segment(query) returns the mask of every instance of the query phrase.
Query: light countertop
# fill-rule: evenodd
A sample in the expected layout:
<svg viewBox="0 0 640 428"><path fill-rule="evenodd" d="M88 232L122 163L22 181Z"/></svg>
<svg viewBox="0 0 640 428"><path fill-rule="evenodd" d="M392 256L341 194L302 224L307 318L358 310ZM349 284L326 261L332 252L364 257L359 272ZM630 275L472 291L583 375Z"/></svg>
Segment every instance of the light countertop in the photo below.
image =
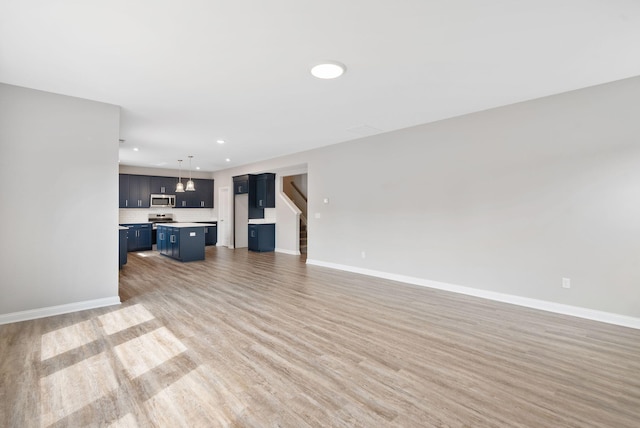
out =
<svg viewBox="0 0 640 428"><path fill-rule="evenodd" d="M248 224L274 224L276 223L275 219L249 219L248 222Z"/></svg>
<svg viewBox="0 0 640 428"><path fill-rule="evenodd" d="M130 229L128 227L120 226L117 228L120 230L126 230Z"/></svg>
<svg viewBox="0 0 640 428"><path fill-rule="evenodd" d="M209 226L213 226L216 224L198 223L190 223L184 222L186 223L164 223L156 225L159 227L165 226L163 227L187 228L202 227Z"/></svg>

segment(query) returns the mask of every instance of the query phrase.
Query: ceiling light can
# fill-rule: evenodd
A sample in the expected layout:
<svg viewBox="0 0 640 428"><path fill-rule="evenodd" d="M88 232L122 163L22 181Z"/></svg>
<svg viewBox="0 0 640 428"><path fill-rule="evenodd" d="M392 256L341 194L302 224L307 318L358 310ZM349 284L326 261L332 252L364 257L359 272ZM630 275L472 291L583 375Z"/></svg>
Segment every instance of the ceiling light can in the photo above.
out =
<svg viewBox="0 0 640 428"><path fill-rule="evenodd" d="M334 61L324 61L316 65L311 68L311 74L315 77L321 79L332 79L342 76L346 71L346 66L340 62Z"/></svg>

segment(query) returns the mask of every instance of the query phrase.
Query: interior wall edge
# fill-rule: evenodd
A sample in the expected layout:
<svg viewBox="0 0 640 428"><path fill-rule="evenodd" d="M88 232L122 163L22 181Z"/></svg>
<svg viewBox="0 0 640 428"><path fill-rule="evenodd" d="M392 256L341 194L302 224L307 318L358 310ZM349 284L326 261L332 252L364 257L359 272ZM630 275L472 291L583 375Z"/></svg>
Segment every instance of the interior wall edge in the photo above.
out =
<svg viewBox="0 0 640 428"><path fill-rule="evenodd" d="M640 330L640 318L581 307L557 303L514 295L430 280L422 278L414 277L352 266L339 264L312 259L307 259L306 264L360 274L399 282L467 295L544 311L586 319Z"/></svg>
<svg viewBox="0 0 640 428"><path fill-rule="evenodd" d="M119 296L110 297L83 301L60 305L39 308L27 310L4 314L0 314L0 325L43 318L51 316L59 315L86 310L109 306L120 305L121 303Z"/></svg>

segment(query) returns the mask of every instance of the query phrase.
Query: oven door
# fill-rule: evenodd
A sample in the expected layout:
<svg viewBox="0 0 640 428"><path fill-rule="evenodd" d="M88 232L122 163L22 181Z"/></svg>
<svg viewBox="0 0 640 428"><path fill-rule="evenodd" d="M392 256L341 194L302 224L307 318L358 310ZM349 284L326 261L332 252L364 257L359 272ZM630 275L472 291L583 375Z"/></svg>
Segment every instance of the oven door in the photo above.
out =
<svg viewBox="0 0 640 428"><path fill-rule="evenodd" d="M150 202L150 206L153 207L167 208L168 207L175 207L175 195L165 195L161 194L159 195L151 195Z"/></svg>

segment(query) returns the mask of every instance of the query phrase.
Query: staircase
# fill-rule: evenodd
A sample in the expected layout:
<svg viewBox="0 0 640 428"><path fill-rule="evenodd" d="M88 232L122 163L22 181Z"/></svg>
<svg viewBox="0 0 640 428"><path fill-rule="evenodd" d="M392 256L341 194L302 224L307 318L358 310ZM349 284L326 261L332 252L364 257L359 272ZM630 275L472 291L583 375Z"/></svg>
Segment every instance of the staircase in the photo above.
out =
<svg viewBox="0 0 640 428"><path fill-rule="evenodd" d="M302 218L300 221L300 237L299 250L301 254L306 254L307 252L307 225L303 223Z"/></svg>

